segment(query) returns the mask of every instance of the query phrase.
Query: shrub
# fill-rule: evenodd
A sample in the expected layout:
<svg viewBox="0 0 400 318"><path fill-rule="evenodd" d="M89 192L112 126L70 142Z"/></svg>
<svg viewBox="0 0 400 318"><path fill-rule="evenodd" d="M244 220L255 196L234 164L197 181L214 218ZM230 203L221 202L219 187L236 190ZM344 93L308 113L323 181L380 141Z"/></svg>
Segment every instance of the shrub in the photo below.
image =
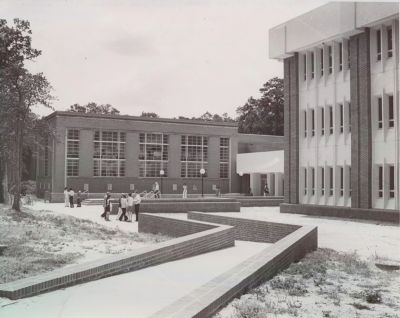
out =
<svg viewBox="0 0 400 318"><path fill-rule="evenodd" d="M382 303L382 296L380 291L374 290L369 290L365 292L365 300L369 303L375 304L379 304Z"/></svg>

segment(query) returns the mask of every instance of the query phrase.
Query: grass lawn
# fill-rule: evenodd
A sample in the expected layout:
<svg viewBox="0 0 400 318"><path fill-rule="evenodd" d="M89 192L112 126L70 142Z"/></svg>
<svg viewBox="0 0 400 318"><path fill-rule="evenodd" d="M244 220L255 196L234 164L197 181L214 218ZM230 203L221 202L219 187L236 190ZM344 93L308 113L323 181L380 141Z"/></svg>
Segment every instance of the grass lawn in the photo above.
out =
<svg viewBox="0 0 400 318"><path fill-rule="evenodd" d="M0 245L8 246L0 256L0 283L10 282L22 278L32 276L58 268L99 258L112 254L124 253L143 246L166 240L166 236L129 232L124 232L118 229L111 229L86 219L82 219L67 215L29 209L24 207L22 213L16 213L4 205L0 205Z"/></svg>
<svg viewBox="0 0 400 318"><path fill-rule="evenodd" d="M319 317L383 317L390 318L400 317L400 271L386 271L379 269L370 261L363 260L355 253L338 252L328 248L321 248L316 251L307 255L301 262L294 263L272 279L255 288L232 302L218 313L214 318L254 318L277 317L302 317L306 318Z"/></svg>

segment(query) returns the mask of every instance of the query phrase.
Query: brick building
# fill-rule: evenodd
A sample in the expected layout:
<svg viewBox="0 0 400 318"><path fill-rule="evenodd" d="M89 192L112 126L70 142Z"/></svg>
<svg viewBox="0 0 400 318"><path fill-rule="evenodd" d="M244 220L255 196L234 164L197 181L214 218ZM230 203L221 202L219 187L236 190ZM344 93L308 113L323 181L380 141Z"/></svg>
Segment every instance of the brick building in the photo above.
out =
<svg viewBox="0 0 400 318"><path fill-rule="evenodd" d="M283 149L283 136L258 136L238 133L237 123L208 122L193 120L157 119L141 117L86 114L56 111L46 118L55 133L53 138L49 138L48 145L39 155L37 162L37 187L39 196L46 191L50 192L52 202L63 201L62 193L65 186L87 191L93 194L108 191L118 193L131 191L135 189L142 191L150 191L155 180L161 185L163 194L181 194L184 182L188 185L188 194L201 194L202 180L200 169L204 169L204 193L215 193L215 188L219 186L223 193L232 192L246 192L249 188L249 177L239 175L236 171L236 157L238 153L258 152ZM164 175L160 176L162 170Z"/></svg>
<svg viewBox="0 0 400 318"><path fill-rule="evenodd" d="M280 210L304 209L306 204L311 210L316 204L320 210L330 211L356 208L370 210L400 210L399 173L400 150L399 111L399 4L376 2L332 2L277 26L269 31L269 54L271 58L283 61L284 73L285 118L285 203Z"/></svg>

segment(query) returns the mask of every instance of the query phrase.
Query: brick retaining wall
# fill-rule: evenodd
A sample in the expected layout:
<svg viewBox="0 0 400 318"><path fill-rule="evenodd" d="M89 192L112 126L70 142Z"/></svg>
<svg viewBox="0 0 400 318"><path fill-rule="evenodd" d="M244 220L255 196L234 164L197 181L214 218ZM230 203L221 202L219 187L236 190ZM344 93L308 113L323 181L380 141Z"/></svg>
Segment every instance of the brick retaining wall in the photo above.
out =
<svg viewBox="0 0 400 318"><path fill-rule="evenodd" d="M293 262L300 260L307 253L317 249L318 239L317 227L303 226L293 232L275 243L272 247L268 247L262 251L212 280L185 296L150 316L150 318L206 318L211 317L234 298L239 296L251 288L255 287L262 282L271 278L277 273L287 267Z"/></svg>
<svg viewBox="0 0 400 318"><path fill-rule="evenodd" d="M287 213L302 214L318 216L335 217L354 219L370 220L384 222L388 222L392 223L399 224L400 220L400 212L395 210L364 209L358 208L343 207L300 204L287 204L285 203L280 205L280 213Z"/></svg>
<svg viewBox="0 0 400 318"><path fill-rule="evenodd" d="M283 197L273 198L275 197L255 198L248 197L245 197L241 198L236 198L236 200L240 202L242 208L243 207L262 207L279 206L282 202L283 204L284 200Z"/></svg>
<svg viewBox="0 0 400 318"><path fill-rule="evenodd" d="M235 235L235 239L239 240L261 242L274 243L301 227L296 225L255 220L223 216L213 214L209 214L194 212L188 212L188 219L203 221L213 223L229 225L234 227Z"/></svg>
<svg viewBox="0 0 400 318"><path fill-rule="evenodd" d="M6 297L12 299L17 299L32 296L45 292L66 287L88 281L126 272L133 271L152 266L228 247L234 246L234 233L232 227L207 224L200 222L196 226L194 221L188 221L189 225L186 226L186 233L194 232L188 235L135 250L129 253L104 258L94 261L55 270L51 272L18 280L10 283L0 284L0 297ZM158 217L157 220L163 223L164 232L172 236L175 233L180 236L183 232L178 229L177 224L183 227L185 225L172 218L167 223L164 217ZM143 214L140 217L140 221L148 225L141 225L141 231L145 229L153 233L157 232L159 228L157 224L152 229L150 224L156 224L155 216ZM195 233L196 229L202 232Z"/></svg>

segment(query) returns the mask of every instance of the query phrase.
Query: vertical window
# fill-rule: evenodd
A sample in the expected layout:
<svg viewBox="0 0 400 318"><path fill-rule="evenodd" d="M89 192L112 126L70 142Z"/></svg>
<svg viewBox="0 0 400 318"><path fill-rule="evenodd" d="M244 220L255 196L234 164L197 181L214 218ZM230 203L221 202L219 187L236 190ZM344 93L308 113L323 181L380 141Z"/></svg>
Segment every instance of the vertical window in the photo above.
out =
<svg viewBox="0 0 400 318"><path fill-rule="evenodd" d="M315 134L315 112L313 108L311 111L311 122L312 136L316 135Z"/></svg>
<svg viewBox="0 0 400 318"><path fill-rule="evenodd" d="M304 77L304 81L306 81L307 77L307 54L304 54L303 57L303 67Z"/></svg>
<svg viewBox="0 0 400 318"><path fill-rule="evenodd" d="M329 195L332 196L333 196L334 182L334 180L333 167L329 167Z"/></svg>
<svg viewBox="0 0 400 318"><path fill-rule="evenodd" d="M93 175L101 177L114 176L114 177L125 176L125 153L126 133L113 131L95 131L94 138L93 168Z"/></svg>
<svg viewBox="0 0 400 318"><path fill-rule="evenodd" d="M383 112L382 97L378 97L378 105L377 109L378 115L378 129L382 129L383 127Z"/></svg>
<svg viewBox="0 0 400 318"><path fill-rule="evenodd" d="M394 108L393 99L393 95L389 95L388 98L388 124L389 128L395 127L394 126Z"/></svg>
<svg viewBox="0 0 400 318"><path fill-rule="evenodd" d="M67 176L78 176L79 174L79 142L80 134L79 130L73 129L68 129L67 132L67 153L66 157L67 163Z"/></svg>
<svg viewBox="0 0 400 318"><path fill-rule="evenodd" d="M348 194L350 198L352 194L351 179L351 166L349 166L348 169L348 175L349 183L349 187Z"/></svg>
<svg viewBox="0 0 400 318"><path fill-rule="evenodd" d="M340 129L340 133L343 133L344 129L344 113L343 104L339 104L339 113Z"/></svg>
<svg viewBox="0 0 400 318"><path fill-rule="evenodd" d="M394 183L395 175L395 169L394 165L389 165L389 198L394 198L395 196L395 181Z"/></svg>
<svg viewBox="0 0 400 318"><path fill-rule="evenodd" d="M339 42L339 71L342 71L343 67L343 42Z"/></svg>
<svg viewBox="0 0 400 318"><path fill-rule="evenodd" d="M229 178L229 138L220 138L220 178Z"/></svg>
<svg viewBox="0 0 400 318"><path fill-rule="evenodd" d="M321 78L324 74L324 52L322 47L320 50L320 62Z"/></svg>
<svg viewBox="0 0 400 318"><path fill-rule="evenodd" d="M139 133L139 177L160 177L160 171L163 170L164 172L164 176L167 177L168 175L168 135L160 133Z"/></svg>
<svg viewBox="0 0 400 318"><path fill-rule="evenodd" d="M314 195L315 193L315 171L314 167L311 167L311 195Z"/></svg>
<svg viewBox="0 0 400 318"><path fill-rule="evenodd" d="M383 196L383 166L379 165L378 168L378 197L382 198Z"/></svg>
<svg viewBox="0 0 400 318"><path fill-rule="evenodd" d="M347 42L347 65L348 69L350 69L350 64L351 66L350 59L350 43L348 39Z"/></svg>
<svg viewBox="0 0 400 318"><path fill-rule="evenodd" d="M333 128L333 107L331 106L329 106L329 128L330 134L333 134L334 129Z"/></svg>
<svg viewBox="0 0 400 318"><path fill-rule="evenodd" d="M333 69L333 61L332 50L332 46L328 46L328 53L329 57L328 61L329 65L328 64L329 70L329 74L331 74Z"/></svg>
<svg viewBox="0 0 400 318"><path fill-rule="evenodd" d="M344 169L342 165L340 168L340 196L343 196L344 194Z"/></svg>
<svg viewBox="0 0 400 318"><path fill-rule="evenodd" d="M324 135L325 131L325 120L324 109L322 106L321 111L321 135Z"/></svg>
<svg viewBox="0 0 400 318"><path fill-rule="evenodd" d="M49 176L49 141L47 137L45 141L44 156L44 176Z"/></svg>
<svg viewBox="0 0 400 318"><path fill-rule="evenodd" d="M207 137L203 136L187 136L181 136L181 177L194 178L201 178L200 169L204 168L206 172L205 176L207 176L208 156L208 141Z"/></svg>
<svg viewBox="0 0 400 318"><path fill-rule="evenodd" d="M307 137L307 111L304 111L304 137Z"/></svg>
<svg viewBox="0 0 400 318"><path fill-rule="evenodd" d="M381 59L381 32L382 31L378 30L376 32L376 37L377 53L377 60L380 61Z"/></svg>
<svg viewBox="0 0 400 318"><path fill-rule="evenodd" d="M387 54L388 58L392 57L393 55L393 51L392 34L392 27L390 26L388 27L387 28Z"/></svg>
<svg viewBox="0 0 400 318"><path fill-rule="evenodd" d="M324 167L322 167L320 168L320 172L321 178L320 176L321 184L321 195L324 196L325 194L325 171Z"/></svg>
<svg viewBox="0 0 400 318"><path fill-rule="evenodd" d="M308 185L307 178L307 168L304 168L304 195L307 195L307 183Z"/></svg>
<svg viewBox="0 0 400 318"><path fill-rule="evenodd" d="M351 130L351 104L349 101L348 106L348 131L350 134Z"/></svg>
<svg viewBox="0 0 400 318"><path fill-rule="evenodd" d="M314 76L314 52L311 52L310 56L311 62L311 77L313 80Z"/></svg>

